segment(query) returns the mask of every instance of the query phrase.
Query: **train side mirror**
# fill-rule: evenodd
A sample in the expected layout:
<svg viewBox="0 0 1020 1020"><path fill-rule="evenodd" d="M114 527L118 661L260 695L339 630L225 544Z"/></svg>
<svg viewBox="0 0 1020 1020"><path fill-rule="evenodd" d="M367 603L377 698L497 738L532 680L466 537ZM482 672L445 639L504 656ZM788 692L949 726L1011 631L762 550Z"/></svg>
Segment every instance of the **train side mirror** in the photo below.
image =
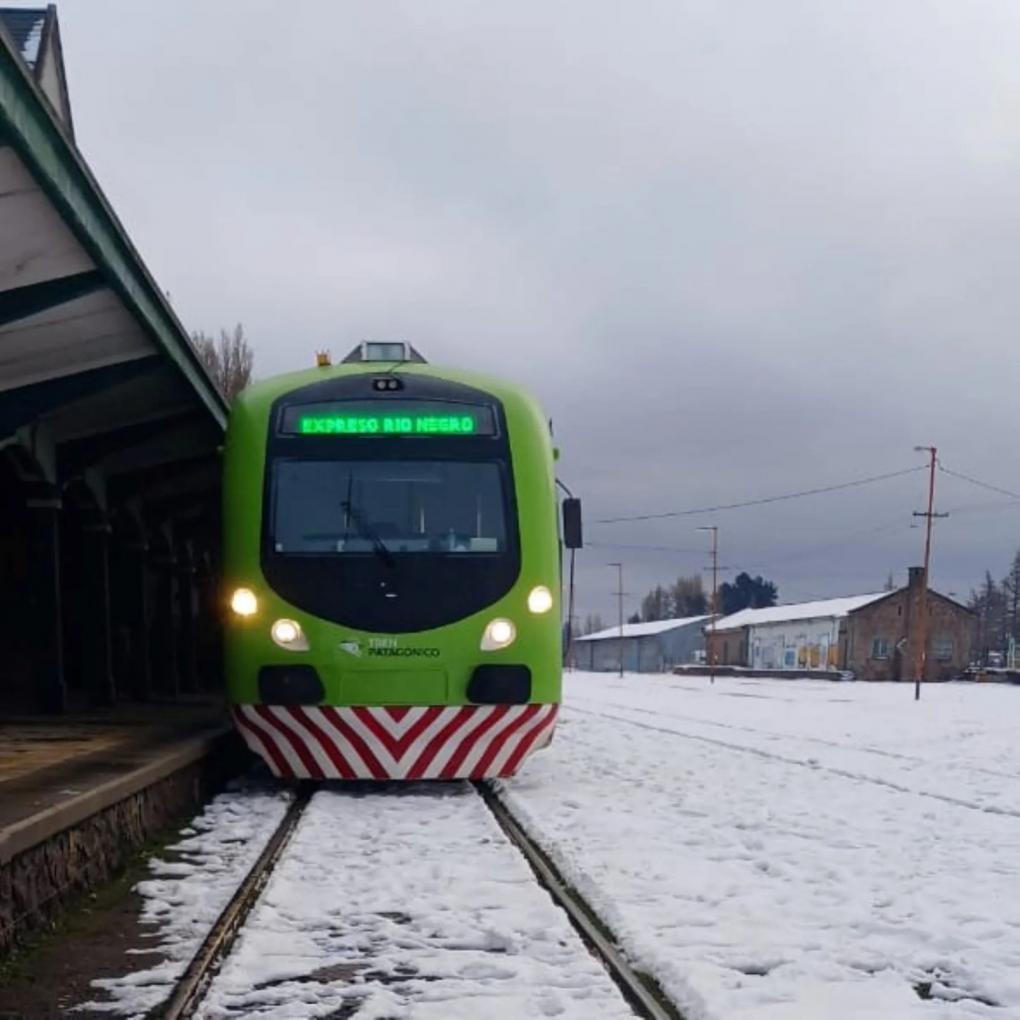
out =
<svg viewBox="0 0 1020 1020"><path fill-rule="evenodd" d="M569 549L578 549L583 547L581 501L575 497L564 499L562 506L563 516L563 538L564 546Z"/></svg>

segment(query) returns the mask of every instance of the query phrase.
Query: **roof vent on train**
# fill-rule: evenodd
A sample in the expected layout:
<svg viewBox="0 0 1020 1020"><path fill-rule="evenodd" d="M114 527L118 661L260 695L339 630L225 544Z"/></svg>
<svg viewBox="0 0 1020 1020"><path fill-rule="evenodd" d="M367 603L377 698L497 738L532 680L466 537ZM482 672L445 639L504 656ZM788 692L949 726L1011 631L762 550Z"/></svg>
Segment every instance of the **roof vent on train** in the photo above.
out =
<svg viewBox="0 0 1020 1020"><path fill-rule="evenodd" d="M361 362L383 362L387 363L402 362L426 363L426 359L410 344L402 341L386 342L366 341L361 343L342 359L344 363Z"/></svg>

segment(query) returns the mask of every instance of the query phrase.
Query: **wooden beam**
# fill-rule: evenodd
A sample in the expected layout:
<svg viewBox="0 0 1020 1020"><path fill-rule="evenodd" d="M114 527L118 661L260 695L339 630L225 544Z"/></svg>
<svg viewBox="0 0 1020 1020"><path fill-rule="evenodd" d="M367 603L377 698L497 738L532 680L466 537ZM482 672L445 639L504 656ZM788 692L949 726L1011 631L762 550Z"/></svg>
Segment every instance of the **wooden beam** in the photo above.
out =
<svg viewBox="0 0 1020 1020"><path fill-rule="evenodd" d="M85 296L105 287L105 281L99 271L93 270L0 291L0 327L38 314Z"/></svg>
<svg viewBox="0 0 1020 1020"><path fill-rule="evenodd" d="M94 465L110 477L138 472L196 458L210 453L214 440L211 424L206 421L188 421L150 436L145 441L126 449L115 451L97 461Z"/></svg>
<svg viewBox="0 0 1020 1020"><path fill-rule="evenodd" d="M59 474L62 479L71 478L92 467L101 467L104 459L127 450L144 445L152 439L180 426L198 421L198 413L195 409L183 413L179 411L152 417L144 421L130 423L79 439L64 442L59 446L58 455Z"/></svg>
<svg viewBox="0 0 1020 1020"><path fill-rule="evenodd" d="M10 435L20 427L34 421L44 414L72 401L163 367L165 363L157 354L129 361L78 372L72 370L61 377L10 390L0 390L0 437Z"/></svg>

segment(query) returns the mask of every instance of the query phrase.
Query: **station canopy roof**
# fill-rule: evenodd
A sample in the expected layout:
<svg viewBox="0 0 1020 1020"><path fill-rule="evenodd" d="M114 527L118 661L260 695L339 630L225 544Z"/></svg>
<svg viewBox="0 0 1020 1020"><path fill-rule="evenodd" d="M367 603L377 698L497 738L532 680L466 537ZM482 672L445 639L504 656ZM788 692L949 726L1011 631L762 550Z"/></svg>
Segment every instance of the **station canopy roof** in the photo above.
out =
<svg viewBox="0 0 1020 1020"><path fill-rule="evenodd" d="M0 9L0 446L26 443L54 475L63 479L91 470L109 480L178 464L214 459L226 420L226 404L196 356L184 329L142 261L75 145L54 7L35 10ZM205 485L215 485L215 469L207 463Z"/></svg>

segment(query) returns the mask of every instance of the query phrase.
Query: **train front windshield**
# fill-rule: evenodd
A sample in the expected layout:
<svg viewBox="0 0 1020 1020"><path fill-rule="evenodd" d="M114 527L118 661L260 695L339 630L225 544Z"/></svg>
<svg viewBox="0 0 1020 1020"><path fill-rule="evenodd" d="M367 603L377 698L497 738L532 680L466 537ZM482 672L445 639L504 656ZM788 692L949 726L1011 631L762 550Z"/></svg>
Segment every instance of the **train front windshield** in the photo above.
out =
<svg viewBox="0 0 1020 1020"><path fill-rule="evenodd" d="M471 556L504 553L508 547L503 473L499 463L426 460L400 461L286 459L274 464L271 543L277 555L348 556L374 554L393 556L441 554Z"/></svg>
<svg viewBox="0 0 1020 1020"><path fill-rule="evenodd" d="M461 400L415 397L406 390L425 386L445 392L451 386L432 380L405 380L401 396L384 400L337 396L305 402L297 398L281 407L269 442L262 542L262 570L269 585L288 602L319 617L352 628L391 634L429 629L467 618L507 593L520 575L521 559L511 448L496 405L473 392ZM366 378L353 376L331 384L343 391L366 386Z"/></svg>

